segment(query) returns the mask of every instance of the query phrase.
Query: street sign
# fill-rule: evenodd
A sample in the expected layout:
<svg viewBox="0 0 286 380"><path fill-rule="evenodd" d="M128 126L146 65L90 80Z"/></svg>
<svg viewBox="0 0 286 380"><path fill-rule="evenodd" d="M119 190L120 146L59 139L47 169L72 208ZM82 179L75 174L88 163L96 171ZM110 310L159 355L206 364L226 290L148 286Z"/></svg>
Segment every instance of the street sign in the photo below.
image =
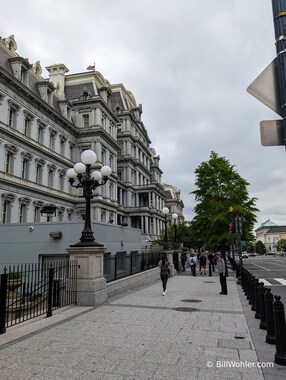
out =
<svg viewBox="0 0 286 380"><path fill-rule="evenodd" d="M256 98L272 110L282 117L281 106L281 100L279 92L278 71L278 63L276 57L257 78L248 86L247 91Z"/></svg>
<svg viewBox="0 0 286 380"><path fill-rule="evenodd" d="M265 121L261 121L260 124L261 144L264 146L284 146L285 144L283 121L284 120L269 120Z"/></svg>

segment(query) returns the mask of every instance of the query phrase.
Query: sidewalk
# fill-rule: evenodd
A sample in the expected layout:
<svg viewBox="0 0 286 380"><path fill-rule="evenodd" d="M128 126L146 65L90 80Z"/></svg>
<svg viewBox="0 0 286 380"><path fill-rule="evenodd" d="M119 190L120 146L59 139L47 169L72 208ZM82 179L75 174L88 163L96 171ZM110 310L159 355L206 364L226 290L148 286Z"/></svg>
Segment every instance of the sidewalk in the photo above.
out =
<svg viewBox="0 0 286 380"><path fill-rule="evenodd" d="M169 278L167 296L162 297L161 281L125 293L112 299L106 304L97 308L87 308L75 307L56 313L52 318L43 318L7 329L7 333L0 336L0 366L1 380L25 379L48 380L80 379L111 380L166 380L219 379L260 380L264 379L261 369L257 367L257 356L239 297L235 277L228 277L228 296L219 295L220 290L219 279L215 272L213 277L203 276L192 277L187 271L186 274ZM252 363L252 367L246 368L245 362Z"/></svg>

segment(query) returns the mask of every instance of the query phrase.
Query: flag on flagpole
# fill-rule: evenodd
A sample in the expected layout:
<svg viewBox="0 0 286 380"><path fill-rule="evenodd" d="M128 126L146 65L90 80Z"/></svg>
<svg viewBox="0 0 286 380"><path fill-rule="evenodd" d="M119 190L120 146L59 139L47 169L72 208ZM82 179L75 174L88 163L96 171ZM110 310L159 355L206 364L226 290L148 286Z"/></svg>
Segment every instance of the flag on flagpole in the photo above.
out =
<svg viewBox="0 0 286 380"><path fill-rule="evenodd" d="M94 65L90 65L85 69L90 70L96 71L95 70L95 63Z"/></svg>

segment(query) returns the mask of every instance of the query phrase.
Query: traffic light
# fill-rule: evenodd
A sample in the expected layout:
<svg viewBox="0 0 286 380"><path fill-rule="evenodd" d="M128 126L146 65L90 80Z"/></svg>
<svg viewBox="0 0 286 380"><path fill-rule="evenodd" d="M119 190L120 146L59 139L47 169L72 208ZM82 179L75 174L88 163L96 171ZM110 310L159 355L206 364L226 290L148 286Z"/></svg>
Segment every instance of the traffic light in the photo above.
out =
<svg viewBox="0 0 286 380"><path fill-rule="evenodd" d="M229 226L229 231L232 235L235 231L235 228L233 223L230 223Z"/></svg>

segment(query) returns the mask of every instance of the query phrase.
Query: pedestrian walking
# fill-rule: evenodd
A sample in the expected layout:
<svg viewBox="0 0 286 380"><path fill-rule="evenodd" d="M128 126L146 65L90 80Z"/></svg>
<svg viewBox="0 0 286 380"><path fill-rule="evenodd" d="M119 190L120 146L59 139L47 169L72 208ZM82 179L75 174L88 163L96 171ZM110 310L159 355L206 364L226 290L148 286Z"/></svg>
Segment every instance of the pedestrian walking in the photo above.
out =
<svg viewBox="0 0 286 380"><path fill-rule="evenodd" d="M182 270L183 272L187 269L185 269L185 265L187 260L187 257L185 252L184 251L181 255L181 260Z"/></svg>
<svg viewBox="0 0 286 380"><path fill-rule="evenodd" d="M214 256L212 252L209 252L208 255L209 265L211 265L212 271L215 271L215 269Z"/></svg>
<svg viewBox="0 0 286 380"><path fill-rule="evenodd" d="M199 258L200 266L200 274L201 276L204 272L204 275L208 274L206 272L206 267L207 259L205 253L202 252Z"/></svg>
<svg viewBox="0 0 286 380"><path fill-rule="evenodd" d="M193 276L196 276L196 266L197 258L194 253L191 253L190 256L189 261L191 269L191 272Z"/></svg>
<svg viewBox="0 0 286 380"><path fill-rule="evenodd" d="M225 295L227 295L227 291L226 274L226 267L225 262L220 252L217 252L215 256L216 256L217 262L217 270L219 274L220 278L221 290L220 294Z"/></svg>
<svg viewBox="0 0 286 380"><path fill-rule="evenodd" d="M162 253L161 259L158 264L158 266L160 269L160 275L162 283L163 291L162 295L165 296L167 292L167 284L170 272L170 264L167 259L165 252L163 255Z"/></svg>

